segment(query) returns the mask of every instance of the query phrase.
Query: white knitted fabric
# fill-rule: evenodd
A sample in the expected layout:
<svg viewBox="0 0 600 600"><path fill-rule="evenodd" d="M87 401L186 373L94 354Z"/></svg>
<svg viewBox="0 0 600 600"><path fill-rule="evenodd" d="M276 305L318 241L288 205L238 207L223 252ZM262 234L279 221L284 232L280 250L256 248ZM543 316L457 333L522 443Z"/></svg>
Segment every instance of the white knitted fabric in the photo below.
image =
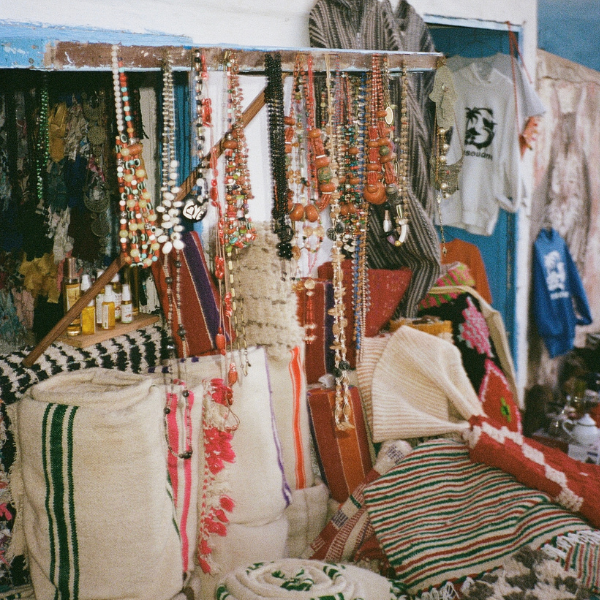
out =
<svg viewBox="0 0 600 600"><path fill-rule="evenodd" d="M362 341L362 355L357 363L356 371L357 375L357 381L361 398L369 427L372 433L373 412L372 408L371 391L374 371L389 341L391 334L387 333L372 337L365 337Z"/></svg>
<svg viewBox="0 0 600 600"><path fill-rule="evenodd" d="M166 464L167 449L164 435L163 410L165 398L149 377L99 368L92 368L56 375L31 387L18 403L10 406L18 453L12 472L13 492L22 522L34 590L37 600L50 600L56 597L94 599L169 600L182 588L182 565L180 540L174 522L174 511Z"/></svg>
<svg viewBox="0 0 600 600"><path fill-rule="evenodd" d="M484 415L483 409L462 364L460 352L454 345L440 338L407 326L401 326L391 337L375 368L372 385L373 441L378 442L393 439L406 439L462 431L468 427L468 419L474 415Z"/></svg>
<svg viewBox="0 0 600 600"><path fill-rule="evenodd" d="M254 222L257 235L251 246L241 253L238 262L236 290L243 298L246 323L246 338L249 345L259 345L265 347L270 356L282 356L286 351L303 344L304 332L297 319L297 297L289 277L282 277L282 262L276 252L276 245L279 241L266 222Z"/></svg>

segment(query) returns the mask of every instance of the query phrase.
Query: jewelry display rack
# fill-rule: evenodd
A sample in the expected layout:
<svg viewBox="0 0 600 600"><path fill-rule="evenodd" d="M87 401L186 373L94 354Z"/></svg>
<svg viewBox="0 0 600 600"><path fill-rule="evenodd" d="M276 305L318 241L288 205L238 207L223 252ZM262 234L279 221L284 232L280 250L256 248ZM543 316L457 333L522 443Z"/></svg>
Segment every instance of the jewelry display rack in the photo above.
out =
<svg viewBox="0 0 600 600"><path fill-rule="evenodd" d="M214 65L221 65L228 53L235 52L240 66L240 74L264 74L264 56L268 53L280 53L283 72L293 72L297 55L303 53L312 57L314 70L325 72L327 57L334 58L336 70L351 72L364 72L370 69L373 54L388 56L389 73L399 74L404 69L410 72L434 71L444 60L443 53L327 49L313 48L284 49L272 48L202 47L209 70L215 70ZM106 43L56 42L47 47L44 59L45 69L49 71L111 71L111 44ZM132 71L161 70L167 52L175 70L190 70L194 51L199 48L169 46L120 46L120 52L124 69ZM31 367L41 355L66 329L71 322L82 310L127 263L121 253L102 274L23 360L23 366ZM264 89L256 97L243 113L243 126L247 126L265 105ZM195 168L181 185L176 200L184 200L194 186L197 176ZM218 157L222 154L225 135L214 146Z"/></svg>

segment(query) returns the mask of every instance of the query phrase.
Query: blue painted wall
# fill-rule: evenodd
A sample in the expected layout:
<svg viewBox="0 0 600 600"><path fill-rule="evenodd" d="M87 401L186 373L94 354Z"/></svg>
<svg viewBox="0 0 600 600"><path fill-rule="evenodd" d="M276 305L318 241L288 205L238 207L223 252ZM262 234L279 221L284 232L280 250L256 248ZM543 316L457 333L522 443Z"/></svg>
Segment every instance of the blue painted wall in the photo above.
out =
<svg viewBox="0 0 600 600"><path fill-rule="evenodd" d="M600 71L600 0L538 0L538 47L544 50L585 66L592 69Z"/></svg>

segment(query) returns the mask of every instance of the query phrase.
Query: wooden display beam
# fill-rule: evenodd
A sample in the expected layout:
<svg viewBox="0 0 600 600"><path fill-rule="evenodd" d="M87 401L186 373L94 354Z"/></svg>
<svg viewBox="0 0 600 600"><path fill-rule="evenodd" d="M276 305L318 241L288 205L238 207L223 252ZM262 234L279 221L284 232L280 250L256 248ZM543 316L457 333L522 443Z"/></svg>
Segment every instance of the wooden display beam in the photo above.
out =
<svg viewBox="0 0 600 600"><path fill-rule="evenodd" d="M333 60L330 68L345 71L365 72L370 70L373 54L388 56L388 62L390 73L405 68L411 71L427 71L436 69L444 57L443 53L351 50L311 48L285 49L269 48L202 47L208 68L214 70L221 69L227 53L236 52L241 73L265 73L264 58L266 53L277 53L281 55L282 71L292 73L298 54L312 57L314 71L326 71L326 56ZM52 70L112 70L112 44L102 43L57 42L47 48L44 61L45 67ZM122 45L119 54L123 62L123 67L128 70L156 70L161 69L168 52L174 69L190 69L196 48L176 46L126 46Z"/></svg>
<svg viewBox="0 0 600 600"><path fill-rule="evenodd" d="M118 336L126 334L138 329L154 324L160 319L160 315L148 315L144 314L134 318L131 323L116 323L114 329L98 329L95 334L87 335L80 334L76 336L70 336L63 332L56 340L78 348L85 348Z"/></svg>

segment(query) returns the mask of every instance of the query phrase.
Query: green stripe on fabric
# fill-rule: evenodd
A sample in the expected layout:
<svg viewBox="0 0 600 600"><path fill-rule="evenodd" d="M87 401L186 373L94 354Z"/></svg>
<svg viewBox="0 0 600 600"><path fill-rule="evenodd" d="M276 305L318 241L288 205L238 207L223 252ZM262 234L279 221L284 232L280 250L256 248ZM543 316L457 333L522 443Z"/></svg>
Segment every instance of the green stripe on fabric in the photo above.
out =
<svg viewBox="0 0 600 600"><path fill-rule="evenodd" d="M49 422L55 405L49 403L44 412L42 423L42 460L46 490L45 507L49 525L49 545L50 553L49 576L50 580L54 583L56 563L55 562L54 526L54 517L51 508L52 504L53 488L51 485L51 476L50 478L51 465L49 461L49 451L48 447L49 441L48 436Z"/></svg>
<svg viewBox="0 0 600 600"><path fill-rule="evenodd" d="M74 420L78 407L76 406L71 408L69 415L67 434L67 453L68 451L67 466L68 496L68 507L70 526L70 537L71 541L70 548L72 555L73 581L72 584L72 595L70 600L78 600L79 596L79 559L74 494L73 471L73 438Z"/></svg>
<svg viewBox="0 0 600 600"><path fill-rule="evenodd" d="M55 529L52 542L55 548L53 555L55 559L53 582L56 588L55 599L76 600L74 581L80 581L70 554L77 549L75 529L75 519L73 502L72 477L73 442L72 435L73 420L77 407L71 407L64 405L56 405L53 409L45 439L48 446L48 457L50 484L52 499L50 507L55 523ZM72 545L75 534L75 548Z"/></svg>

